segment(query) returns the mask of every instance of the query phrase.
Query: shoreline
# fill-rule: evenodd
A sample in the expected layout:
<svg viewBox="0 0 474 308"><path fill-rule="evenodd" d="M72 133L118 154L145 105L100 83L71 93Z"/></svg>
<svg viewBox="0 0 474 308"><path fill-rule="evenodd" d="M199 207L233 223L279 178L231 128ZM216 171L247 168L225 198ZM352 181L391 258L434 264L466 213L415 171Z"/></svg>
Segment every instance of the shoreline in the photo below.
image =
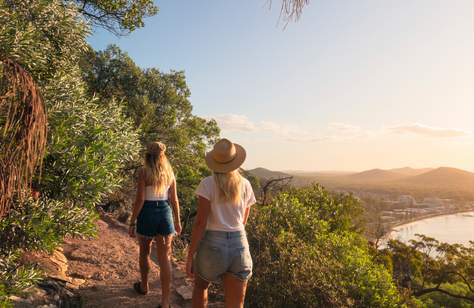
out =
<svg viewBox="0 0 474 308"><path fill-rule="evenodd" d="M389 231L388 229L387 234L397 230L393 230L395 228L415 222L431 218L446 216L465 213L474 212L474 208L463 210L458 210L450 212L440 213L435 213L424 215L423 215L401 222L394 223L394 224L389 226Z"/></svg>
<svg viewBox="0 0 474 308"><path fill-rule="evenodd" d="M398 231L395 228L412 223L423 220L431 218L446 216L465 213L474 212L474 208L469 209L461 210L451 212L443 213L435 213L418 217L406 221L400 222L398 222L394 224L389 226L387 231L381 238L382 241L387 241L392 237L390 236Z"/></svg>

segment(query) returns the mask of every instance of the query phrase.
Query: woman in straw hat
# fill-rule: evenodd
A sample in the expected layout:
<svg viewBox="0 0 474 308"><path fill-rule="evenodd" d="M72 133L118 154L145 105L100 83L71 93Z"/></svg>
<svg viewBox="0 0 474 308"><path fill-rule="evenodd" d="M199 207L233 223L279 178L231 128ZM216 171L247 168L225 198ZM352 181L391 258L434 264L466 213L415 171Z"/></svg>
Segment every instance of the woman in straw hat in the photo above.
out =
<svg viewBox="0 0 474 308"><path fill-rule="evenodd" d="M139 294L146 295L148 290L149 257L153 238L156 242L162 292L161 307L169 307L170 303L171 261L171 248L173 235L181 233L181 226L175 176L172 168L166 156L166 146L160 142L151 142L147 147L143 166L138 173L138 181L136 198L134 203L129 232L131 238L138 234L139 248L139 261L141 277L141 281L132 285Z"/></svg>
<svg viewBox="0 0 474 308"><path fill-rule="evenodd" d="M198 198L197 216L193 227L191 243L188 254L186 270L189 276L194 278L193 301L193 307L205 307L207 303L207 290L210 282L223 279L226 307L243 307L247 282L252 273L252 262L245 230L245 225L249 216L250 206L256 202L252 188L249 181L241 176L238 170L246 158L246 152L241 146L226 139L223 139L216 143L213 150L206 154L206 162L209 168L213 171L213 175L202 180L196 191Z"/></svg>

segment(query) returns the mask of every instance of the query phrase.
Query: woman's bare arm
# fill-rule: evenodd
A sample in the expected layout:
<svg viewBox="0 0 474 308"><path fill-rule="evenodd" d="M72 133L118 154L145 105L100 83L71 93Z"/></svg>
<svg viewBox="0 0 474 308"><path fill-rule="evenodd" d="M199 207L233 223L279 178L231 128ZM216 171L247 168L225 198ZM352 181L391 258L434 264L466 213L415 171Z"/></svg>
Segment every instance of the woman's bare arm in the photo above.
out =
<svg viewBox="0 0 474 308"><path fill-rule="evenodd" d="M169 196L170 202L172 206L174 221L175 228L177 233L180 234L181 232L180 212L178 196L177 195L177 191L176 180L173 180L173 181L169 189Z"/></svg>
<svg viewBox="0 0 474 308"><path fill-rule="evenodd" d="M145 178L144 173L142 169L141 168L138 175L137 188L135 200L133 206L132 215L130 219L130 224L133 225L135 224L138 216L143 206L145 194Z"/></svg>
<svg viewBox="0 0 474 308"><path fill-rule="evenodd" d="M250 206L248 206L245 210L244 214L243 223L245 225L246 225L250 212Z"/></svg>

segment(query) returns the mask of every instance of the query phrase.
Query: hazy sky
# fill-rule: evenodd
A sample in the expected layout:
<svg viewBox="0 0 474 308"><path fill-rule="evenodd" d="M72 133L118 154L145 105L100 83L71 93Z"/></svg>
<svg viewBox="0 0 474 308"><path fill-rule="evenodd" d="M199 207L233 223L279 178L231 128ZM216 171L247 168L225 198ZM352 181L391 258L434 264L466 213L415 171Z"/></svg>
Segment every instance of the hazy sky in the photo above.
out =
<svg viewBox="0 0 474 308"><path fill-rule="evenodd" d="M359 170L372 168L453 166L474 171L474 1L468 0L390 0L386 1L344 0L311 1L298 22L289 24L285 30L278 22L278 1L269 9L267 0L224 0L202 1L168 0L157 2L161 11L155 16L146 20L146 26L126 37L118 38L103 31L97 31L89 40L94 48L101 49L112 43L119 45L142 67L156 67L162 70L184 70L192 93L191 100L197 115L216 119L222 128L222 135L246 147L248 154L246 168L261 166L278 170L298 169L305 170Z"/></svg>

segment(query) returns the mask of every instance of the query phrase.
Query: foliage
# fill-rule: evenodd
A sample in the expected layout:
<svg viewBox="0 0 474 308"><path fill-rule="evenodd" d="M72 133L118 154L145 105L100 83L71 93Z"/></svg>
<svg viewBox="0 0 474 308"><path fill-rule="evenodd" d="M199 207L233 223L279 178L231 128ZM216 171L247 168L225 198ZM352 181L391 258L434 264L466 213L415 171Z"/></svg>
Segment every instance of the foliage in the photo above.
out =
<svg viewBox="0 0 474 308"><path fill-rule="evenodd" d="M88 209L81 207L76 204L43 198L39 200L35 200L30 198L22 204L18 204L11 212L9 216L0 222L0 253L18 250L34 250L47 251L51 252L62 240L67 235L86 235L90 236L94 235L93 223L95 220L95 215L90 215Z"/></svg>
<svg viewBox="0 0 474 308"><path fill-rule="evenodd" d="M434 292L432 293L426 294L420 297L421 302L420 306L423 305L428 308L454 307L465 308L472 308L473 304L463 299L457 298L438 292ZM441 287L449 292L453 294L468 294L469 291L465 284L459 282L454 284L442 284Z"/></svg>
<svg viewBox="0 0 474 308"><path fill-rule="evenodd" d="M55 1L12 1L0 1L0 57L3 62L2 92L7 91L10 95L23 96L22 104L16 104L16 108L10 108L10 118L21 116L23 117L7 127L6 117L0 120L3 129L2 146L2 160L5 165L2 168L2 184L8 191L2 191L2 198L11 194L7 192L14 187L17 196L28 190L29 183L37 162L41 161L44 152L46 133L46 121L44 113L44 105L40 95L42 83L52 77L58 67L62 67L63 59L67 53L73 51L76 55L85 45L78 44L86 33L86 29L79 21L74 7L64 6ZM13 69L17 77L13 79L4 74ZM68 29L67 35L59 35L61 29ZM75 61L74 54L70 53L69 61ZM4 83L9 79L16 82ZM19 187L13 183L23 183ZM2 107L2 114L7 111ZM4 103L11 99L2 100Z"/></svg>
<svg viewBox="0 0 474 308"><path fill-rule="evenodd" d="M472 304L474 301L474 242L468 247L458 244L453 244L441 243L434 239L423 235L418 235L419 240L411 240L409 245L396 240L389 241L387 248L381 251L380 254L389 256L393 265L393 277L400 290L416 297L420 297L435 306L445 302L454 301L463 305ZM432 293L438 293L434 296Z"/></svg>
<svg viewBox="0 0 474 308"><path fill-rule="evenodd" d="M320 220L326 221L330 232L345 230L358 232L362 231L363 225L362 217L363 217L364 210L358 199L349 194L337 193L328 193L326 189L322 186L314 184L311 186L300 188L291 188L289 194L300 203L305 205L305 207L310 208L314 215Z"/></svg>
<svg viewBox="0 0 474 308"><path fill-rule="evenodd" d="M44 162L44 170L40 184L42 192L49 197L61 200L75 200L91 208L100 202L104 196L119 188L124 178L122 171L126 164L136 158L139 150L138 133L124 116L121 107L113 101L106 106L99 105L97 99L89 99L83 93L71 91L65 86L72 81L71 72L66 76L60 76L56 78L57 82L46 87L50 104L49 112L51 128L47 155ZM80 84L80 77L75 81Z"/></svg>
<svg viewBox="0 0 474 308"><path fill-rule="evenodd" d="M332 195L320 186L314 186L309 188L295 189L281 193L267 206L261 206L255 210L248 227L248 234L254 262L254 275L249 286L247 301L248 306L263 307L397 307L399 300L397 291L391 280L390 273L381 266L374 263L369 253L367 242L359 233L355 232L355 224L350 218L359 214L360 207L353 197L346 195Z"/></svg>
<svg viewBox="0 0 474 308"><path fill-rule="evenodd" d="M6 293L17 292L38 280L39 272L21 262L24 253L35 250L50 251L59 244L65 235L91 235L94 231L94 222L97 216L94 207L106 194L119 187L124 177L122 170L127 162L136 158L139 147L138 132L133 127L133 123L124 117L121 106L112 100L103 105L97 99L88 95L78 64L83 54L88 48L85 38L88 30L75 6L59 1L16 1L0 2L0 54L21 64L31 75L38 85L46 105L49 119L48 128L47 151L42 171L35 180L35 189L41 193L40 199L16 202L8 217L0 222L0 282ZM11 146L16 146L13 139Z"/></svg>
<svg viewBox="0 0 474 308"><path fill-rule="evenodd" d="M13 307L13 306L9 300L5 289L5 284L4 286L1 282L0 285L0 307L3 308L9 308Z"/></svg>
<svg viewBox="0 0 474 308"><path fill-rule="evenodd" d="M121 102L124 107L124 111L128 118L132 119L140 133L140 139L143 144L155 140L159 140L167 144L167 154L176 172L179 198L182 206L182 216L186 222L193 213L191 209L195 201L194 190L201 178L209 172L203 160L206 148L217 138L219 131L215 121L203 119L192 114L192 106L189 100L190 92L183 72L172 71L166 74L154 68L144 70L138 67L128 55L115 46L109 46L105 51L91 52L80 62L83 69L83 78L87 82L90 95L97 95L105 105L114 99ZM142 162L136 161L136 167Z"/></svg>
<svg viewBox="0 0 474 308"><path fill-rule="evenodd" d="M284 18L286 22L299 20L298 19L301 17L304 7L308 6L310 1L308 0L282 0L280 15Z"/></svg>
<svg viewBox="0 0 474 308"><path fill-rule="evenodd" d="M41 274L38 270L22 261L23 252L34 250L51 252L62 240L66 235L93 235L95 216L90 214L87 210L72 203L64 203L59 201L47 199L35 200L30 198L22 203L18 203L12 210L7 217L0 222L0 285L4 285L4 290L8 293L18 293L34 284L41 278Z"/></svg>
<svg viewBox="0 0 474 308"><path fill-rule="evenodd" d="M62 2L57 0L50 1L42 0L38 1L32 0L10 0L0 2L0 43L0 55L11 59L18 63L29 72L41 88L45 83L49 83L58 70L65 69L64 65L77 63L88 47L84 39L89 32L87 26L82 22L75 6L62 4Z"/></svg>
<svg viewBox="0 0 474 308"><path fill-rule="evenodd" d="M154 4L153 0L74 0L73 2L77 3L80 11L83 15L93 23L106 29L114 33L119 34L128 33L136 29L144 26L144 18L155 15L158 11L158 9Z"/></svg>
<svg viewBox="0 0 474 308"><path fill-rule="evenodd" d="M0 57L0 68L2 72L0 76L0 132L0 143L2 150L0 154L0 218L7 215L15 197L24 198L24 192L28 191L32 177L43 157L46 145L46 129L47 121L44 103L37 86L30 75L17 63L9 59Z"/></svg>

